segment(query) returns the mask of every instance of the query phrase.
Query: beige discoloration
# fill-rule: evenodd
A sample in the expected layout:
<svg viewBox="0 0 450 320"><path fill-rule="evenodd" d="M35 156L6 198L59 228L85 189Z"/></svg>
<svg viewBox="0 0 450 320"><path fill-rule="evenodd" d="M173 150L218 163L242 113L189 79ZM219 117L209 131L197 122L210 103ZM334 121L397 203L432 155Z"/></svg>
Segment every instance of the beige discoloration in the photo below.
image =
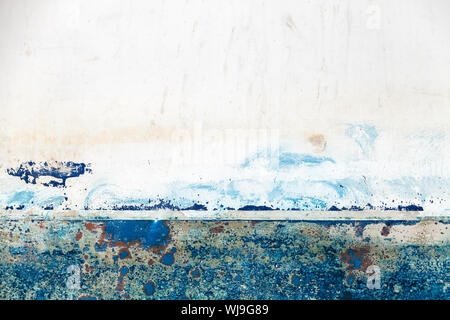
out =
<svg viewBox="0 0 450 320"><path fill-rule="evenodd" d="M364 236L368 236L375 239L388 239L393 243L407 243L417 245L429 245L444 244L450 242L450 236L449 225L436 221L422 221L414 225L395 224L389 227L389 234L387 234L382 232L385 227L385 223L373 224L367 225L364 229Z"/></svg>
<svg viewBox="0 0 450 320"><path fill-rule="evenodd" d="M327 143L323 134L313 134L308 137L308 141L313 147L315 152L322 152L326 149Z"/></svg>
<svg viewBox="0 0 450 320"><path fill-rule="evenodd" d="M286 26L290 28L292 30L296 30L297 28L292 18L292 16L288 15L285 19Z"/></svg>
<svg viewBox="0 0 450 320"><path fill-rule="evenodd" d="M133 220L215 220L244 220L256 223L262 220L293 221L355 221L355 222L380 220L380 221L413 221L425 223L431 223L449 218L444 216L433 215L433 212L417 211L370 210L354 211L297 211L275 210L266 211L212 210L201 211L197 210L181 210L183 211L165 209L153 210L77 210L44 210L37 207L33 207L26 210L6 210L0 211L0 217L3 218L50 220L71 220L82 219L97 220L101 219L112 220L118 219ZM339 228L348 228L348 232L354 235L355 229L344 224ZM377 236L381 237L381 230L384 224L380 222L380 228L376 229ZM361 225L362 231L366 231Z"/></svg>
<svg viewBox="0 0 450 320"><path fill-rule="evenodd" d="M106 144L127 143L131 142L136 143L145 142L150 140L163 141L170 141L174 132L179 129L173 128L163 128L157 125L139 126L131 126L126 127L100 130L91 130L83 132L74 132L57 136L52 134L51 130L41 129L24 130L23 132L16 132L6 140L10 145L17 144L32 144L41 146L45 148L51 145L74 145L78 146L89 145Z"/></svg>

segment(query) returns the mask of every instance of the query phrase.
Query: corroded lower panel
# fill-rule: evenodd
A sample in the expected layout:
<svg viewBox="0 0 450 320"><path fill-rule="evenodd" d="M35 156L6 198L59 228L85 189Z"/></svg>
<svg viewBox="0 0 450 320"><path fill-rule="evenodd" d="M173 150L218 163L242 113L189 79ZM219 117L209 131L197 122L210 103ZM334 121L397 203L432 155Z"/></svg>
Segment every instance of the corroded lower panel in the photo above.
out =
<svg viewBox="0 0 450 320"><path fill-rule="evenodd" d="M0 226L0 298L7 299L283 299L449 299L450 238L446 221L410 221L382 222L378 221L326 222L230 221L215 222L207 221L161 221L107 220L101 221L3 220Z"/></svg>

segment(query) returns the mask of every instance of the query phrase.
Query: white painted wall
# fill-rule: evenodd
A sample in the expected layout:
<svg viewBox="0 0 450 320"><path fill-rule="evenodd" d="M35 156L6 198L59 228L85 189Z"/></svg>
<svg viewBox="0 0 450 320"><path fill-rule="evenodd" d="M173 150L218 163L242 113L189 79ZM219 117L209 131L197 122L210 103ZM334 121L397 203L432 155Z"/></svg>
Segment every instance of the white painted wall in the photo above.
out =
<svg viewBox="0 0 450 320"><path fill-rule="evenodd" d="M284 148L293 152L330 156L342 164L342 168L319 171L323 175L334 178L365 174L384 179L417 176L439 176L448 178L450 99L450 0L368 1L364 0L326 1L253 0L167 1L71 0L0 0L0 159L3 167L25 160L70 160L92 162L97 179L146 190L151 185L155 188L177 180L196 181L203 177L214 180L233 176L232 168L220 162L221 155L233 153L236 149L220 144L228 132L236 133L246 141L253 141L251 129L262 129ZM365 154L345 133L348 124L367 124L375 127L379 133L371 154ZM324 135L326 147L319 150L310 144L309 137L316 134ZM251 173L253 180L273 179L257 169ZM237 156L236 163L251 155L257 147L247 146L242 156ZM199 164L189 160L205 154L212 156ZM195 130L202 133L200 147L195 150L195 138ZM172 168L176 157L183 159ZM270 142L259 139L262 146Z"/></svg>

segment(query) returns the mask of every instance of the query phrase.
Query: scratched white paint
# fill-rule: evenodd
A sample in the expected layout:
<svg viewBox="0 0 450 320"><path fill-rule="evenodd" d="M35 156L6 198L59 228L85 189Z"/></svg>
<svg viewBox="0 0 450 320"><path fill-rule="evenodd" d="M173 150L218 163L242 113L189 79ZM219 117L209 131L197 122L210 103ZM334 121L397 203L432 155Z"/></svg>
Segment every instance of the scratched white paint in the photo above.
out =
<svg viewBox="0 0 450 320"><path fill-rule="evenodd" d="M344 207L373 205L378 208L411 204L419 205L432 215L448 216L450 181L450 2L446 0L370 1L274 1L109 1L1 0L0 5L0 207L24 203L26 209L53 202L56 209L108 208L115 204L140 204L151 199L164 198L184 208L198 201L210 209L251 205L270 206L280 209L325 210L331 206ZM6 169L28 160L39 161L53 160L92 163L92 173L68 180L66 189L27 184L6 173ZM278 162L284 156L295 155L294 163ZM15 200L18 193L32 198ZM62 203L54 197L68 197Z"/></svg>

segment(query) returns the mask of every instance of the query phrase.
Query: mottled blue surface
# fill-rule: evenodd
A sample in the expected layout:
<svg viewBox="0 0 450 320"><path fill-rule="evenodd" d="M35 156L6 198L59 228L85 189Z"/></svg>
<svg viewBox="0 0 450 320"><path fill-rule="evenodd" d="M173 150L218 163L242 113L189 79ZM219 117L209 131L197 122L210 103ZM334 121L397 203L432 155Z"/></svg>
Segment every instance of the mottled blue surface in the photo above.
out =
<svg viewBox="0 0 450 320"><path fill-rule="evenodd" d="M389 228L419 228L423 222L398 222L387 224L378 221L366 222L264 222L136 221L116 221L74 222L36 221L32 222L10 221L3 224L0 231L9 235L1 240L0 297L11 299L86 299L331 299L448 299L450 248L447 239L433 244L402 242L389 237ZM381 289L368 289L365 269L373 263L381 268ZM69 289L65 286L68 276L66 271L71 264L81 268L81 289ZM382 235L367 234L367 230L375 226ZM448 223L430 222L443 228L448 232ZM18 243L17 238L29 239ZM97 250L96 246L103 246L103 250Z"/></svg>

